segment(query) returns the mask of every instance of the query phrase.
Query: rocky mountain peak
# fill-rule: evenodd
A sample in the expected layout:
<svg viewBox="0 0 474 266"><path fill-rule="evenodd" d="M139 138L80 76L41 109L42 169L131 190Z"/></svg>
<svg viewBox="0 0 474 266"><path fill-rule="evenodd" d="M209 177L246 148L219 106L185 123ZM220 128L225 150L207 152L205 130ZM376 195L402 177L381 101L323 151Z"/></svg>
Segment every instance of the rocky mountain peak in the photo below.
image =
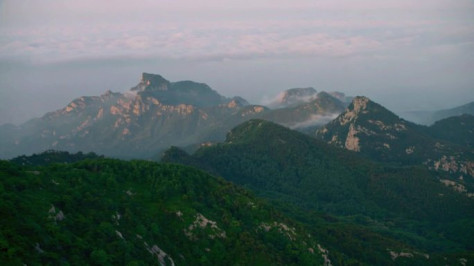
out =
<svg viewBox="0 0 474 266"><path fill-rule="evenodd" d="M462 127L468 124L469 117L454 118L444 121L440 121L439 125L428 128L417 125L404 120L382 106L365 97L356 97L344 112L337 119L330 122L316 133L317 137L333 145L353 151L360 152L375 160L386 162L394 162L406 164L423 164L436 171L443 171L460 175L472 175L472 161L464 159L470 156L461 154L469 154L470 152L464 153L463 149L442 140L443 139L469 147L472 134L469 130L473 126ZM444 131L440 128L450 128L449 132Z"/></svg>
<svg viewBox="0 0 474 266"><path fill-rule="evenodd" d="M311 87L305 88L294 88L286 90L280 93L269 105L272 108L283 108L293 106L313 100L317 97L317 91Z"/></svg>
<svg viewBox="0 0 474 266"><path fill-rule="evenodd" d="M313 110L311 111L316 111L320 115L326 115L330 114L332 115L336 114L338 115L344 111L345 107L343 103L338 99L334 97L330 94L324 91L317 93L316 97L307 103L300 105L294 109L301 109L308 111Z"/></svg>
<svg viewBox="0 0 474 266"><path fill-rule="evenodd" d="M312 96L316 95L317 91L313 88L312 87L308 87L306 88L294 88L286 90L283 95L282 102L290 101L294 98L305 97Z"/></svg>
<svg viewBox="0 0 474 266"><path fill-rule="evenodd" d="M354 98L352 102L352 108L355 113L359 113L367 109L367 106L370 101L370 99L366 97L362 96L358 96Z"/></svg>
<svg viewBox="0 0 474 266"><path fill-rule="evenodd" d="M129 92L125 93L125 96L130 99L134 99L140 95L142 95L147 98L154 98L154 100L166 105L177 105L184 104L202 107L216 106L220 104L227 103L228 99L216 92L206 84L188 80L173 82L169 81L157 74L143 73L139 84L131 89Z"/></svg>
<svg viewBox="0 0 474 266"><path fill-rule="evenodd" d="M146 73L142 73L142 77L139 84L131 89L133 91L164 91L168 90L170 83L168 80L164 79L161 75Z"/></svg>
<svg viewBox="0 0 474 266"><path fill-rule="evenodd" d="M356 96L352 101L343 113L337 119L341 125L343 125L354 122L364 116L364 120L378 120L383 121L390 124L399 123L405 123L399 117L379 104L372 101L368 98L363 96Z"/></svg>
<svg viewBox="0 0 474 266"><path fill-rule="evenodd" d="M338 120L342 126L353 121L357 119L361 113L368 113L367 108L369 101L371 100L366 97L360 96L356 96L353 100L351 104L346 108L345 112L341 114L338 118Z"/></svg>
<svg viewBox="0 0 474 266"><path fill-rule="evenodd" d="M410 125L382 106L372 101L367 97L357 96L341 115L335 120L326 125L324 128L318 131L317 136L330 143L354 151L361 151L362 146L373 146L375 150L385 150L390 151L392 146L394 146L396 141L401 137ZM372 142L375 138L377 141Z"/></svg>
<svg viewBox="0 0 474 266"><path fill-rule="evenodd" d="M316 97L317 93L315 89L311 87L306 87L308 88L295 88L289 89L282 93L281 104L286 105L290 105L311 100L311 99Z"/></svg>

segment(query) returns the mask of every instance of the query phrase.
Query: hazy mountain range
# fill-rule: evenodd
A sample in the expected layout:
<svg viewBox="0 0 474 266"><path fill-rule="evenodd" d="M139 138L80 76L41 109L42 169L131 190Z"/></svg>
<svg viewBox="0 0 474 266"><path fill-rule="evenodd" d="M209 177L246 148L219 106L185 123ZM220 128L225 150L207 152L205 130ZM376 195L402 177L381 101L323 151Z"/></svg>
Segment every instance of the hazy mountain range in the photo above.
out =
<svg viewBox="0 0 474 266"><path fill-rule="evenodd" d="M413 122L425 125L430 125L434 123L439 120L453 116L457 116L465 114L469 114L474 115L474 101L461 106L448 109L439 110L431 111L418 111L402 112L401 115L407 119Z"/></svg>
<svg viewBox="0 0 474 266"><path fill-rule="evenodd" d="M312 134L316 130L337 117L350 103L353 98L338 92L318 92L313 88L292 88L281 93L266 106L250 104L242 97L226 98L205 84L191 81L170 82L159 75L143 73L141 80L136 86L124 93L116 93L109 91L99 96L85 96L74 100L64 108L46 114L40 118L33 119L19 126L8 124L0 126L0 158L9 158L23 154L37 153L50 149L70 151L96 152L104 155L122 158L148 158L156 156L171 145L196 149L201 143L222 141L229 130L238 124L253 118L265 119L288 127ZM448 114L469 113L472 108L468 106L438 113L438 117L444 117L443 113Z"/></svg>
<svg viewBox="0 0 474 266"><path fill-rule="evenodd" d="M46 150L62 150L72 152L94 152L108 156L123 158L158 158L162 152L172 146L182 147L191 152L203 145L207 146L224 140L227 133L236 126L251 119L264 119L305 133L335 146L357 152L375 161L405 165L424 165L431 169L447 172L462 180L465 176L474 177L474 154L472 150L473 128L473 116L469 114L472 104L437 112L437 118L466 112L461 116L441 120L430 126L423 126L402 119L382 106L365 97L349 97L339 92L318 92L313 88L293 88L282 92L267 106L251 104L241 97L226 98L203 83L188 81L171 82L156 74L143 73L140 82L125 93L106 92L100 96L85 96L74 100L64 108L17 126L7 124L0 127L1 158L9 158L25 154L39 153Z"/></svg>
<svg viewBox="0 0 474 266"><path fill-rule="evenodd" d="M125 158L148 158L158 154L171 145L184 146L223 140L227 131L240 123L252 118L261 118L294 128L303 128L313 126L322 126L343 111L348 103L340 100L342 93L335 94L338 98L324 92L317 93L313 88L308 96L308 89L290 89L284 93L275 110L259 105L251 105L242 97L227 98L222 96L205 84L188 81L171 82L158 75L143 73L140 83L125 93L116 93L109 91L100 96L87 96L76 99L62 109L48 113L41 118L33 119L19 126L3 125L0 128L1 145L0 158L7 158L24 154L37 153L49 149L62 150L74 152L81 151L87 152L92 151L109 156Z"/></svg>
<svg viewBox="0 0 474 266"><path fill-rule="evenodd" d="M241 97L225 98L205 84L188 81L171 82L158 75L144 73L139 83L125 93L106 92L102 95L77 98L65 107L18 126L4 125L0 127L0 155L4 158L17 157L8 161L0 160L1 221L0 226L0 260L12 264L47 264L52 262L66 264L192 265L233 263L247 265L468 265L474 261L474 151L474 116L467 113L442 119L429 126L419 125L405 120L365 96L350 97L338 92L318 92L313 88L293 88L279 94L268 106L252 105ZM123 158L161 159L160 163L140 160L124 161L107 159L102 155Z"/></svg>

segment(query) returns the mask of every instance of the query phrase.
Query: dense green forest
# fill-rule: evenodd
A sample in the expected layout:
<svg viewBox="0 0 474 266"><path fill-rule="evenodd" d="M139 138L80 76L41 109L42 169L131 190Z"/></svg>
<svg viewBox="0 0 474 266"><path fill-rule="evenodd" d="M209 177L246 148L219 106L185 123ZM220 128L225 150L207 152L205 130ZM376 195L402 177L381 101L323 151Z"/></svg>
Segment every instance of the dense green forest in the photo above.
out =
<svg viewBox="0 0 474 266"><path fill-rule="evenodd" d="M233 129L224 143L203 147L191 155L175 147L170 148L159 163L148 161L126 161L104 158L95 154L50 151L0 162L0 262L5 265L313 265L468 265L474 261L474 199L441 183L443 176L422 166L401 167L396 164L378 163L346 150L336 148L306 135L263 120L252 120Z"/></svg>
<svg viewBox="0 0 474 266"><path fill-rule="evenodd" d="M331 234L360 234L358 239L367 237L375 233L380 239L387 238L412 246L430 255L430 263L434 263L434 258L442 258L452 256L473 257L474 247L471 240L474 239L474 199L441 184L439 174L431 172L424 166L403 167L372 162L357 155L353 152L335 148L315 139L272 123L260 120L252 120L235 128L228 134L226 142L208 147L203 147L191 156L175 148L169 149L162 161L182 162L200 167L210 172L253 190L257 195L268 199L286 213L294 218L305 222L312 229L319 218L312 217L311 213L325 213L337 219L340 224L336 227L332 224L327 226L334 229ZM331 235L326 235L328 246L341 249L345 254L353 252L353 257L371 264L381 264L362 257L363 249L351 240L353 236L344 238L353 243L344 245ZM369 239L367 243L373 243L375 239Z"/></svg>
<svg viewBox="0 0 474 266"><path fill-rule="evenodd" d="M236 265L315 265L324 263L319 244L304 228L282 215L247 191L221 179L213 177L199 170L190 167L141 161L124 161L96 158L70 164L56 163L40 166L22 166L6 161L0 161L0 251L1 265L85 265Z"/></svg>

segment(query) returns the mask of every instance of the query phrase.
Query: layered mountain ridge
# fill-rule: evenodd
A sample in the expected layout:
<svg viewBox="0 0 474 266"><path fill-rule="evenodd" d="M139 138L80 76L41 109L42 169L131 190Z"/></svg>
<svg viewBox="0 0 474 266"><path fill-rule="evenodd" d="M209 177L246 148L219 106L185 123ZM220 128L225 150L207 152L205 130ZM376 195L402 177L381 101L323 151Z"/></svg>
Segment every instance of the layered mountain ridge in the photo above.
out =
<svg viewBox="0 0 474 266"><path fill-rule="evenodd" d="M472 148L474 117L466 114L441 120L430 126L421 126L402 119L381 105L361 96L352 98L336 92L318 92L313 88L298 88L285 91L278 108L250 104L242 97L226 98L205 84L191 81L171 82L159 75L143 73L138 85L123 94L109 91L99 96L80 97L61 109L19 126L0 125L0 158L53 149L84 153L51 151L0 162L1 185L4 220L1 225L0 246L6 252L2 260L20 263L20 258L47 263L61 256L64 263L74 263L87 257L93 261L124 262L141 257L141 264L213 264L234 259L236 263L249 264L347 265L422 265L467 264L474 261L472 240L474 235L474 152ZM162 164L133 160L128 162L104 158L89 151L121 158L150 158L165 150ZM32 240L22 238L18 232L28 232ZM176 163L194 166L210 173L205 173ZM245 188L222 181L221 177ZM258 195L252 196L247 189Z"/></svg>
<svg viewBox="0 0 474 266"><path fill-rule="evenodd" d="M227 98L221 95L205 84L191 81L171 82L159 75L143 73L139 83L125 93L107 92L100 96L85 96L74 100L64 108L47 114L40 118L34 119L17 127L5 125L0 126L0 158L7 158L25 154L37 153L50 149L70 151L95 152L109 156L124 158L149 158L172 145L185 147L205 142L213 142L223 140L227 131L240 123L252 118L264 118L291 127L307 127L307 123L317 120L324 121L343 110L343 104L337 99L322 92L316 95L314 100L300 105L275 110L259 105L251 105L242 97Z"/></svg>
<svg viewBox="0 0 474 266"><path fill-rule="evenodd" d="M432 111L414 111L402 112L402 115L411 121L424 125L431 125L437 121L450 117L464 115L462 114L474 115L474 102L472 102L456 107L442 110Z"/></svg>

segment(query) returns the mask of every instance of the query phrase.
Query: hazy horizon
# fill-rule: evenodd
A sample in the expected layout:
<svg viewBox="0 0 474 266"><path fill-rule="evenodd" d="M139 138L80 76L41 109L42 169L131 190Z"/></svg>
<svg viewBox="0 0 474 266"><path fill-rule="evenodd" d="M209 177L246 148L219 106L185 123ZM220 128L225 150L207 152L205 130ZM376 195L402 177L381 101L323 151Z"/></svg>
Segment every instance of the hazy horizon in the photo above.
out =
<svg viewBox="0 0 474 266"><path fill-rule="evenodd" d="M102 94L107 90L123 92L137 84L142 72L159 74L171 81L190 80L206 83L225 97L240 96L255 104L261 103L286 89L298 87L313 87L318 91L340 91L352 96L364 95L396 112L407 110L433 110L451 108L474 101L474 9L473 1L424 0L420 1L311 1L307 0L287 1L199 1L180 0L176 1L130 1L99 2L88 0L77 2L53 0L39 1L20 1L2 0L0 4L0 124L9 123L17 124L63 107L76 97Z"/></svg>

